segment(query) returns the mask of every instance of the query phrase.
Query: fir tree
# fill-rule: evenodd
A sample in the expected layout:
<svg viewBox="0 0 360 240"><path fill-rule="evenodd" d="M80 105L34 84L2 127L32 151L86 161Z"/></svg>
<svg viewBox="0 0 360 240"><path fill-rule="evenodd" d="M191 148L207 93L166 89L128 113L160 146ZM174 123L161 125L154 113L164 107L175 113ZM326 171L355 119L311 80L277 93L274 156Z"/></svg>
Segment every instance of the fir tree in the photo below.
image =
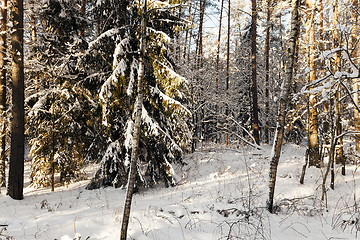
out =
<svg viewBox="0 0 360 240"><path fill-rule="evenodd" d="M183 23L174 12L172 2L165 1L149 4L147 32L147 43L145 57L145 93L142 111L142 119L138 168L138 183L147 186L161 182L169 186L175 184L172 163L181 161L181 157L190 140L190 132L185 120L189 117L189 112L183 105L184 101L182 91L187 81L176 73L170 54L171 40ZM101 87L100 94L103 110L103 122L109 133L109 143L93 182L88 187L89 189L111 185L117 187L126 186L131 155L134 121L133 110L136 99L136 79L138 72L140 21L140 2L135 1L131 3L122 0L122 10L117 4L107 1L102 1L97 7L99 13L110 11L112 26L106 21L105 30L99 37L89 44L89 54L93 56L100 55L105 58L107 62L112 62L112 71ZM126 19L122 18L125 10L128 15ZM113 50L112 54L108 53L109 48Z"/></svg>
<svg viewBox="0 0 360 240"><path fill-rule="evenodd" d="M30 75L35 85L30 95L26 101L28 109L27 126L27 133L29 137L30 153L33 157L32 168L32 181L35 186L47 186L51 183L53 188L55 171L59 171L61 182L68 181L76 176L84 160L96 159L102 151L96 147L101 146L99 139L101 129L96 124L96 118L101 112L98 104L93 99L94 94L82 84L87 76L80 60L87 47L83 32L87 29L89 24L74 1L56 0L46 0L40 5L33 5L34 15L39 16L38 37L37 42L32 44L34 54L30 56Z"/></svg>

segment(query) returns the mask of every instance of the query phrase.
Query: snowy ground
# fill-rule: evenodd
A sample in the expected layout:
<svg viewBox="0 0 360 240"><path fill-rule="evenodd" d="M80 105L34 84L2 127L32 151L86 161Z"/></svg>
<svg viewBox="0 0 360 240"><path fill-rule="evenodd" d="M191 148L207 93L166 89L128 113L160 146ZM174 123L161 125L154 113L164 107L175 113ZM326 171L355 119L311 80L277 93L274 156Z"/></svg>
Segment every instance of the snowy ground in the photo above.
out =
<svg viewBox="0 0 360 240"><path fill-rule="evenodd" d="M177 187L169 188L159 188L144 190L134 196L131 221L129 227L130 239L188 240L237 239L357 239L357 228L360 228L360 211L354 201L360 192L360 172L356 172L356 166L349 165L344 178L338 171L335 182L335 191L331 190L327 191L327 208L321 200L321 190L322 174L320 169L307 169L304 186L299 184L299 179L304 157L304 146L288 145L283 148L278 174L275 203L278 207L278 214L269 214L264 208L267 195L267 184L270 148L265 146L263 151L246 147L239 149L209 148L186 156L186 165L177 169L180 181ZM0 225L8 225L0 228L0 239L12 239L47 239L119 239L123 204L125 195L125 190L108 188L89 191L84 189L89 179L66 186L57 187L53 194L49 189L37 190L27 186L24 200L17 201L0 194ZM93 171L94 167L88 169Z"/></svg>

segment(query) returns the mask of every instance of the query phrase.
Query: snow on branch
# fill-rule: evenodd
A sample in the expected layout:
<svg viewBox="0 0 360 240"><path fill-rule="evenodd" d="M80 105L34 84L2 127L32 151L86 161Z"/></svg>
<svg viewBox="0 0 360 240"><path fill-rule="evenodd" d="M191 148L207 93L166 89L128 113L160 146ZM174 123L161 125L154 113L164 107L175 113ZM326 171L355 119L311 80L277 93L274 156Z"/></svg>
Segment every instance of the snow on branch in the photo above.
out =
<svg viewBox="0 0 360 240"><path fill-rule="evenodd" d="M135 78L135 74L137 71L139 64L138 65L138 60L134 58L131 64L130 69L130 78L128 86L127 91L126 90L128 96L131 96L133 94Z"/></svg>
<svg viewBox="0 0 360 240"><path fill-rule="evenodd" d="M160 126L154 119L150 117L144 106L142 106L142 118L143 120L150 128L151 133L155 135L155 136L159 136L160 134L160 133L165 136L165 138L169 140L171 144L170 143L171 148L180 152L182 152L182 150L181 148L174 140L169 134L168 132L163 130Z"/></svg>
<svg viewBox="0 0 360 240"><path fill-rule="evenodd" d="M340 47L325 51L323 51L320 55L320 61L324 61L333 57L336 53L340 52L341 53L341 57L342 59L347 61L349 64L350 71L337 71L333 73L327 71L326 76L325 76L316 80L305 85L300 92L300 94L305 94L309 93L314 94L324 90L325 89L331 89L336 82L332 79L338 80L336 79L342 79L346 78L349 79L358 78L360 77L359 73L359 69L354 62L350 56L349 51L344 47ZM316 86L324 81L330 78L330 80L326 82L321 86L316 87L311 89L309 88Z"/></svg>
<svg viewBox="0 0 360 240"><path fill-rule="evenodd" d="M149 27L146 28L149 29L149 30L157 35L163 36L162 37L166 43L169 43L171 40L170 36L164 32L163 31L159 31L153 28Z"/></svg>
<svg viewBox="0 0 360 240"><path fill-rule="evenodd" d="M359 69L355 64L353 60L352 60L348 51L345 47L338 47L340 48L336 48L326 51L322 52L320 57L322 61L323 61L327 59L332 58L335 53L339 52L343 53L341 55L342 59L346 60L348 61L350 65L350 69L352 70L352 73L350 73L346 71L338 71L332 74L335 79L342 78L359 78Z"/></svg>
<svg viewBox="0 0 360 240"><path fill-rule="evenodd" d="M94 40L89 43L89 50L91 50L97 47L101 41L105 38L109 38L113 37L118 34L121 28L112 28L114 29L110 29L101 34Z"/></svg>
<svg viewBox="0 0 360 240"><path fill-rule="evenodd" d="M156 60L156 62L160 65L166 69L162 71L167 71L168 74L171 78L180 80L181 84L183 82L188 83L188 81L182 76L177 73L171 68L160 62L161 61Z"/></svg>
<svg viewBox="0 0 360 240"><path fill-rule="evenodd" d="M150 86L150 91L151 89L152 94L158 94L163 100L164 101L169 103L170 104L176 105L178 106L186 112L191 116L192 114L190 110L178 101L168 96L162 92L160 90L157 86L155 87Z"/></svg>

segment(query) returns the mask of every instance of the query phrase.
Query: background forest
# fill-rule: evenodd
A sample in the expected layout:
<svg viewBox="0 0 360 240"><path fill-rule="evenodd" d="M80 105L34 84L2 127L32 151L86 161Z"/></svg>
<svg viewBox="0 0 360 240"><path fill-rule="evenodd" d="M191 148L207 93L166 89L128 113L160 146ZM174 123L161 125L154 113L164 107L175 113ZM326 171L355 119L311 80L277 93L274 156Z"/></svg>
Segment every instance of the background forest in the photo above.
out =
<svg viewBox="0 0 360 240"><path fill-rule="evenodd" d="M14 1L1 0L0 65L0 114L1 118L0 185L8 188L9 196L15 199L23 199L24 164L31 162L30 172L31 186L35 188L51 187L53 192L57 182L64 185L80 180L89 164L97 164L98 168L86 188L90 190L108 186L127 188L128 213L124 212L129 218L132 194L141 189L157 186L176 186L181 179L175 171L176 166L184 165L187 154L214 146L239 149L248 147L261 150L273 144L270 160L270 175L267 209L271 212L277 212L273 202L278 163L283 143L292 143L305 148L299 182L304 185L307 169L319 169L321 201L326 201L328 175L331 189L335 188L336 174L346 175L347 166L357 166L360 149L359 62L359 0L287 0L248 0L69 0Z"/></svg>

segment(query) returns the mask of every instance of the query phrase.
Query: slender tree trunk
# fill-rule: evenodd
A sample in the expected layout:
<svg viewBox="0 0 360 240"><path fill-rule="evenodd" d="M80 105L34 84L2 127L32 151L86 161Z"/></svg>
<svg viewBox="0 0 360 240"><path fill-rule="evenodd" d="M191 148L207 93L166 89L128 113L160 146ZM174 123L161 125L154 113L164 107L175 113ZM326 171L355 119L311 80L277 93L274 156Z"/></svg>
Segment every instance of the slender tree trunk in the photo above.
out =
<svg viewBox="0 0 360 240"><path fill-rule="evenodd" d="M270 165L269 178L270 176L269 185L269 194L267 202L267 208L270 213L273 213L273 204L275 188L277 169L280 156L284 132L285 120L286 114L288 110L289 104L289 99L293 78L293 71L295 63L295 56L296 44L299 33L299 12L298 12L300 0L292 0L291 23L290 21L291 27L290 36L288 48L287 57L285 77L282 84L281 89L278 111L276 132L271 156Z"/></svg>
<svg viewBox="0 0 360 240"><path fill-rule="evenodd" d="M359 50L357 41L358 31L358 14L357 12L353 10L352 14L353 22L354 22L352 30L352 45L354 49L353 52L353 57L355 64L358 64L357 58L359 54ZM354 96L353 94L354 103L355 105L359 105L359 93L358 79L353 79L353 90ZM360 118L358 109L354 105L354 125L355 131L360 131ZM356 150L359 154L360 152L360 135L358 134L356 135L355 136L355 144ZM358 11L358 0L353 0L352 4L354 9Z"/></svg>
<svg viewBox="0 0 360 240"><path fill-rule="evenodd" d="M227 39L227 51L226 70L226 77L225 90L227 93L229 88L230 74L230 39L231 35L230 31L231 27L231 0L228 0L228 14ZM229 136L228 129L226 129L225 136L225 145L227 146L229 143ZM225 115L227 116L229 112L229 107L227 102L226 104ZM228 127L227 125L226 127Z"/></svg>
<svg viewBox="0 0 360 240"><path fill-rule="evenodd" d="M323 4L323 0L319 0L319 27L319 37L320 41L319 45L319 49L321 52L325 50L324 43L324 17ZM325 144L330 144L329 138L330 132L330 125L329 120L330 119L326 118L323 121L323 132L324 138L323 140ZM320 69L321 67L320 73L321 73L320 77L324 77L325 75L324 61L320 61ZM329 110L328 104L326 101L323 105L324 111L326 114ZM323 159L323 155L319 157ZM323 162L321 159L321 164L323 164Z"/></svg>
<svg viewBox="0 0 360 240"><path fill-rule="evenodd" d="M144 0L142 12L141 29L140 49L139 64L138 76L137 99L134 110L136 115L135 114L135 119L133 140L131 160L130 168L129 177L126 196L123 215L120 240L127 240L127 232L130 215L132 199L133 195L137 171L137 163L139 155L139 146L141 127L141 118L143 105L144 89L144 82L145 66L144 62L145 60L146 38L147 16L147 0Z"/></svg>
<svg viewBox="0 0 360 240"><path fill-rule="evenodd" d="M200 11L199 24L198 41L198 69L202 68L203 64L203 30L204 18L205 10L206 0L200 0Z"/></svg>
<svg viewBox="0 0 360 240"><path fill-rule="evenodd" d="M188 36L190 40L191 38L191 32L189 35L189 29L190 28L186 27L185 39L184 48L183 59L184 57L184 63L186 62L187 56L186 58L187 52ZM191 16L192 4L192 0L190 0L188 4L189 4L188 13L188 19L187 17L188 22L191 22Z"/></svg>
<svg viewBox="0 0 360 240"><path fill-rule="evenodd" d="M340 41L339 32L337 29L337 27L339 23L339 17L338 0L334 0L333 5L333 48L341 47ZM340 86L339 88L335 94L335 112L337 120L336 127L336 136L340 136L342 131L341 116L341 93ZM339 146L337 150L337 154L336 161L337 164L342 163L343 166L342 171L343 176L345 173L345 159L343 155L343 137L339 137L338 141L336 142ZM341 53L337 52L335 53L334 68L334 72L341 71Z"/></svg>
<svg viewBox="0 0 360 240"><path fill-rule="evenodd" d="M198 42L198 69L201 70L203 66L203 27L205 11L206 0L200 0L200 21L199 25ZM203 148L204 136L204 120L203 107L201 107L200 112L200 140L201 148ZM203 93L203 89L201 89L201 93Z"/></svg>
<svg viewBox="0 0 360 240"><path fill-rule="evenodd" d="M13 103L12 111L13 117L11 123L11 146L10 155L9 176L8 193L11 198L19 200L23 199L24 163L24 88L24 63L23 40L23 35L24 31L23 26L23 0L13 0L12 10L11 11L13 22L13 29L11 37L12 52L12 105Z"/></svg>
<svg viewBox="0 0 360 240"><path fill-rule="evenodd" d="M86 11L86 0L81 0L80 10L82 17L86 18L85 17ZM80 32L79 30L79 35L80 37L84 37L84 33L82 29Z"/></svg>
<svg viewBox="0 0 360 240"><path fill-rule="evenodd" d="M31 40L33 44L36 43L37 35L36 20L36 16L33 14L31 14L30 17L31 34ZM30 5L35 5L34 0L30 0L32 1L29 1ZM34 7L32 6L31 6L32 8Z"/></svg>
<svg viewBox="0 0 360 240"><path fill-rule="evenodd" d="M5 165L6 167L6 137L7 121L6 112L7 108L6 103L6 98L7 94L6 87L6 74L7 76L6 67L7 43L7 33L6 35L7 27L7 0L1 0L1 23L0 46L0 100L1 132L1 136L0 169L0 187L6 187Z"/></svg>
<svg viewBox="0 0 360 240"><path fill-rule="evenodd" d="M220 60L220 56L221 38L222 24L223 10L224 0L221 0L220 14L219 25L219 29L217 43L217 48L216 67L216 71L217 73L215 86L216 88L216 97L218 97L219 80L220 70L220 65L219 67ZM217 127L218 125L218 105L216 101L215 106L216 124ZM220 143L221 135L220 130L219 132L217 128L216 139L216 143Z"/></svg>
<svg viewBox="0 0 360 240"><path fill-rule="evenodd" d="M271 23L270 25L271 11L271 0L267 0L267 18L265 38L265 46L264 50L265 60L265 127L264 131L265 139L265 143L268 144L269 142L269 110L270 106L269 91L269 75L270 77L269 61L270 53L269 55L270 49L270 29Z"/></svg>
<svg viewBox="0 0 360 240"><path fill-rule="evenodd" d="M334 125L332 113L332 105L333 99L330 100L329 114L330 122L331 130L330 128L331 133L330 144L329 161L324 175L323 177L322 186L322 196L321 198L323 202L325 200L326 192L326 185L327 177L330 171L331 168L333 172L334 164L334 160L336 141L337 137L335 132L335 128L336 128Z"/></svg>
<svg viewBox="0 0 360 240"><path fill-rule="evenodd" d="M307 121L308 125L307 127L308 145L309 166L320 166L319 147L318 120L316 102L316 98L313 94L309 94L308 99L308 117ZM307 25L309 33L308 42L309 47L308 48L308 66L310 70L308 77L308 84L316 80L315 59L315 26L314 22L315 14L315 6L313 1L306 0L306 5L309 12L310 10L310 15L307 19Z"/></svg>
<svg viewBox="0 0 360 240"><path fill-rule="evenodd" d="M55 158L54 160L55 152L55 114L54 110L55 106L54 101L55 103L55 97L53 93L53 103L51 109L51 123L52 121L51 130L51 142L52 140L51 147L50 161L51 165L51 191L54 192L55 184Z"/></svg>
<svg viewBox="0 0 360 240"><path fill-rule="evenodd" d="M252 74L252 91L251 89L252 95L252 121L253 135L257 145L258 144L260 143L260 131L259 127L258 110L257 86L257 62L256 58L257 52L257 42L256 38L257 34L257 5L256 0L252 0L252 14L251 35L251 52Z"/></svg>

